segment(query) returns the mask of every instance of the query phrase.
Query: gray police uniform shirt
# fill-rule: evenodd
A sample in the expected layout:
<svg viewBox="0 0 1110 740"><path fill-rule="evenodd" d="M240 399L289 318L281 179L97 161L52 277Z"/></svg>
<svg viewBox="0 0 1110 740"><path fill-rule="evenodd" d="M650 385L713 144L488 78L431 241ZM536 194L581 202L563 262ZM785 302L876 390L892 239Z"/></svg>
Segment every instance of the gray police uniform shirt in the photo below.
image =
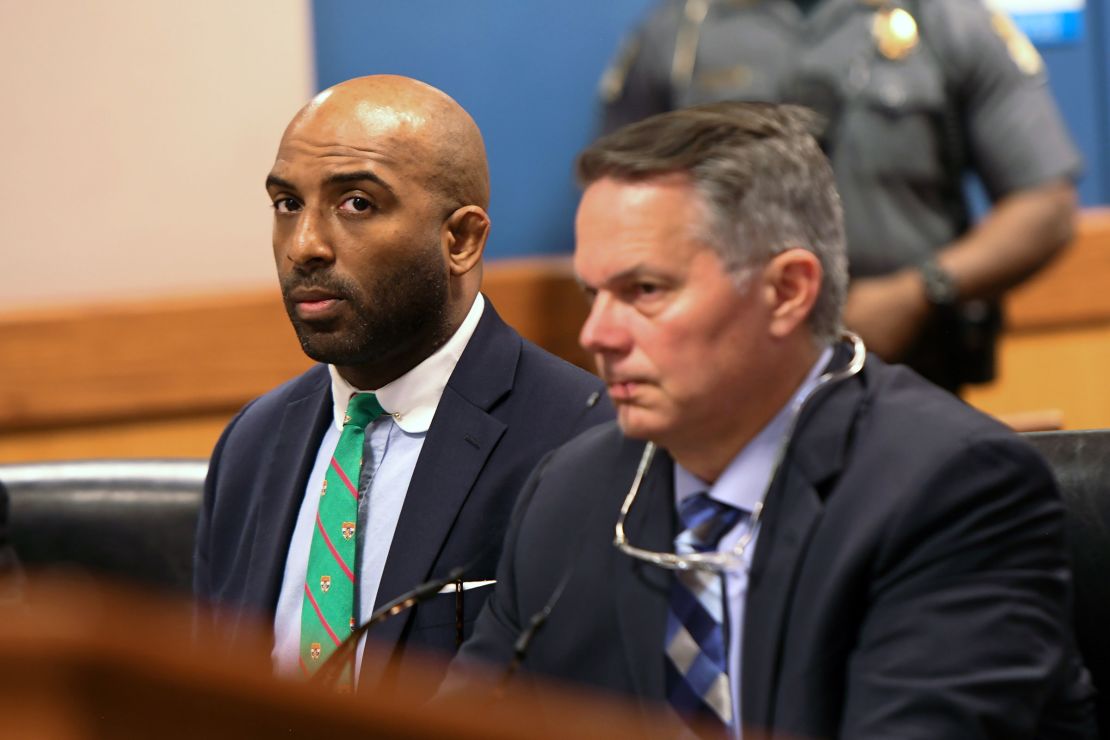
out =
<svg viewBox="0 0 1110 740"><path fill-rule="evenodd" d="M1078 176L1081 162L1050 95L1039 57L1023 35L977 0L902 0L890 3L855 0L822 0L806 15L793 0L673 0L658 7L630 40L602 82L607 130L664 110L726 99L804 103L833 121L823 142L831 157L844 207L851 269L855 277L884 274L921 261L959 236L967 224L960 172L970 167L978 174L992 199L1060 177ZM874 28L878 13L900 7L915 18L920 38L900 59L890 59L879 51Z"/></svg>

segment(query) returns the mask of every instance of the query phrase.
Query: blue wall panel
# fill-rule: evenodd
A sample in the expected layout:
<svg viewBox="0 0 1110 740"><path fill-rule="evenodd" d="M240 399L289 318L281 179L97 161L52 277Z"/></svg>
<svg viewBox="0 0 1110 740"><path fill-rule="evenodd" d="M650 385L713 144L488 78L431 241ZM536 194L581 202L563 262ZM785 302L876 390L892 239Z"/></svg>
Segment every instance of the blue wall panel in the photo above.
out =
<svg viewBox="0 0 1110 740"><path fill-rule="evenodd" d="M1099 202L1105 204L1110 203L1110 8L1105 0L1088 0L1091 16L1088 27L1092 29L1096 72L1095 93L1102 101L1102 116L1098 123L1103 167L1101 174L1103 188Z"/></svg>
<svg viewBox="0 0 1110 740"><path fill-rule="evenodd" d="M491 165L493 229L487 254L494 257L570 251L573 241L573 214L578 194L572 178L572 157L593 138L597 123L596 84L624 32L643 14L652 0L564 0L558 3L515 0L379 0L375 2L316 0L314 7L317 78L321 88L354 76L375 73L395 73L415 77L437 86L459 101L474 117L484 134Z"/></svg>
<svg viewBox="0 0 1110 740"><path fill-rule="evenodd" d="M1039 47L1048 69L1051 88L1071 133L1085 160L1084 176L1079 185L1081 200L1086 205L1110 202L1110 152L1108 146L1107 114L1110 110L1107 92L1107 70L1105 10L1101 0L1088 0L1083 34L1079 41L1045 45Z"/></svg>
<svg viewBox="0 0 1110 740"><path fill-rule="evenodd" d="M417 77L445 90L471 112L485 135L491 165L493 230L488 254L497 257L569 251L573 241L573 214L578 195L571 173L573 156L593 138L598 121L597 80L623 36L656 0L564 0L557 2L514 0L374 0L315 0L313 6L318 84L322 88L351 77L374 73L395 73ZM1088 0L1083 37L1078 41L1042 48L1055 96L1086 161L1086 174L1080 186L1083 203L1110 203L1110 43L1110 19L1102 0Z"/></svg>

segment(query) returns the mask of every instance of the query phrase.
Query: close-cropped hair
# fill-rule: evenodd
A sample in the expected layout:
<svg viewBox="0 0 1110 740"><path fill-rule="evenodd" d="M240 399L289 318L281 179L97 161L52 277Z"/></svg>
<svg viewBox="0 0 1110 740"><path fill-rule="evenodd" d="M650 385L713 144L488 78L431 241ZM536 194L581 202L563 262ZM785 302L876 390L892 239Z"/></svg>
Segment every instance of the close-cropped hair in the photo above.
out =
<svg viewBox="0 0 1110 740"><path fill-rule="evenodd" d="M662 113L623 127L601 138L579 155L576 165L577 177L582 188L604 178L633 182L677 174L687 174L706 207L707 223L694 226L704 230L704 238L730 269L738 271L761 264L789 248L803 248L818 257L823 270L823 282L808 323L818 342L834 341L841 332L840 316L847 290L848 274L842 211L831 167L813 134L819 128L815 113L799 106L764 103L720 102Z"/></svg>

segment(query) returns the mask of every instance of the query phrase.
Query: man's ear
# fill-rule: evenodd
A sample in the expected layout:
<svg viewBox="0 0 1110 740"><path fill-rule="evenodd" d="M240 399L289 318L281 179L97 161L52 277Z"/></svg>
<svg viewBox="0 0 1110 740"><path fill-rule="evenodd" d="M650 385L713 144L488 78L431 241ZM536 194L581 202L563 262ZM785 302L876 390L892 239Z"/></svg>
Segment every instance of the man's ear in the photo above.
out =
<svg viewBox="0 0 1110 740"><path fill-rule="evenodd" d="M477 205L468 205L456 209L443 224L443 238L446 256L451 274L456 277L468 273L480 262L488 236L490 225L488 214Z"/></svg>
<svg viewBox="0 0 1110 740"><path fill-rule="evenodd" d="M808 319L820 292L824 271L817 256L801 248L791 248L777 255L770 260L764 273L764 283L772 300L770 330L775 337L782 338L789 336Z"/></svg>

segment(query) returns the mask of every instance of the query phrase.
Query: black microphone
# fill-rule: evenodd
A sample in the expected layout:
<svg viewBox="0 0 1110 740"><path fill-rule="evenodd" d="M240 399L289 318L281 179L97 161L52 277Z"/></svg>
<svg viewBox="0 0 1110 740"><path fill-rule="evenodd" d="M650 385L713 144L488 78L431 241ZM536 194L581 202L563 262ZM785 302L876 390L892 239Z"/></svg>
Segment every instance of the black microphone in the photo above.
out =
<svg viewBox="0 0 1110 740"><path fill-rule="evenodd" d="M558 603L577 565L577 556L565 571L556 587L543 607L532 615L527 625L518 636L513 646L513 657L501 678L495 691L496 698L500 698L504 692L505 688L522 663L535 636L548 619L554 606Z"/></svg>
<svg viewBox="0 0 1110 740"><path fill-rule="evenodd" d="M527 625L518 636L513 645L513 656L494 691L495 698L501 698L508 683L520 667L535 636L547 621L553 609L561 598L582 557L583 547L587 528L582 528L577 534L572 551L574 554L545 604L529 618ZM595 499L586 511L586 520L591 519L597 514L599 503Z"/></svg>
<svg viewBox="0 0 1110 740"><path fill-rule="evenodd" d="M578 531L572 550L573 554L566 568L545 604L530 617L527 624L517 637L513 645L513 656L494 691L494 698L502 698L507 685L522 664L536 635L546 622L555 606L561 598L582 557L587 529L584 527ZM600 504L598 499L594 499L585 512L585 520L592 520L598 513ZM593 405L600 398L600 394L595 392L586 403Z"/></svg>
<svg viewBox="0 0 1110 740"><path fill-rule="evenodd" d="M356 628L342 641L311 678L309 682L327 686L338 679L346 662L352 655L360 639L370 628L387 620L423 602L436 595L447 585L461 580L462 576L474 566L486 552L482 553L464 565L455 567L444 576L422 583L393 599L374 611L368 620Z"/></svg>

